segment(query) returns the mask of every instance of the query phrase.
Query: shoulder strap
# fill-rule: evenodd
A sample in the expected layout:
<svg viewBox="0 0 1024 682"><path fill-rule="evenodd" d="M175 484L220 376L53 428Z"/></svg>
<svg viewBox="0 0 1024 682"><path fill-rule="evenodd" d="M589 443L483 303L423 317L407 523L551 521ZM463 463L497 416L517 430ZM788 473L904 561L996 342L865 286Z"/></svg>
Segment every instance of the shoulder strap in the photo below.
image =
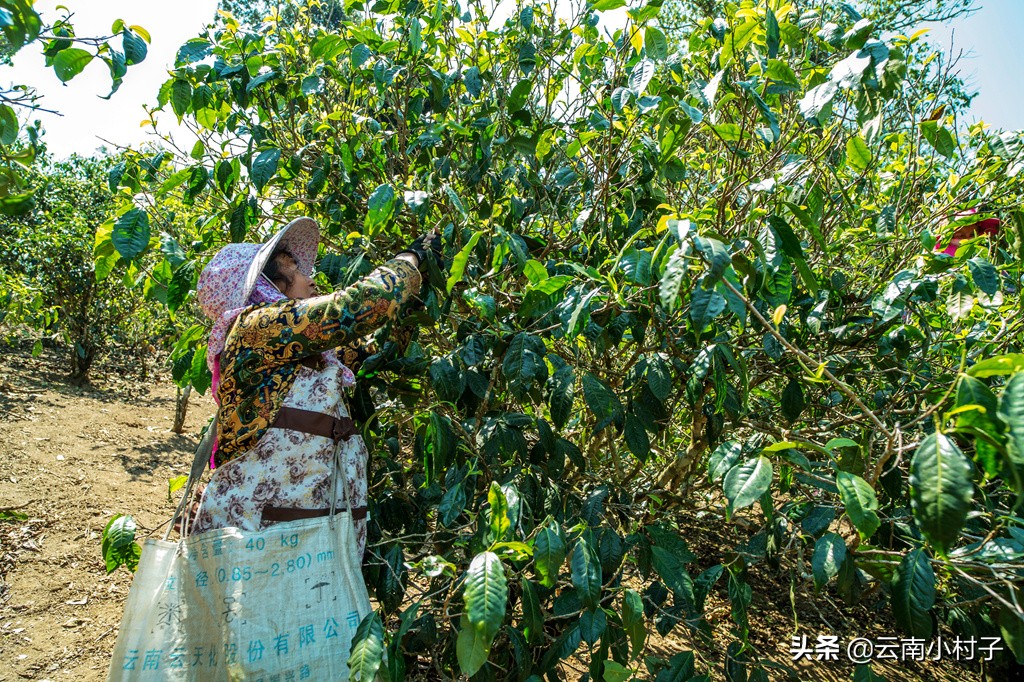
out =
<svg viewBox="0 0 1024 682"><path fill-rule="evenodd" d="M197 447L183 496L165 532L163 539L168 540L171 532L178 520L183 514L192 498L195 487L205 471L211 457L218 424L216 414L210 422ZM186 538L188 534L187 523L188 519L186 514L182 524L181 536Z"/></svg>

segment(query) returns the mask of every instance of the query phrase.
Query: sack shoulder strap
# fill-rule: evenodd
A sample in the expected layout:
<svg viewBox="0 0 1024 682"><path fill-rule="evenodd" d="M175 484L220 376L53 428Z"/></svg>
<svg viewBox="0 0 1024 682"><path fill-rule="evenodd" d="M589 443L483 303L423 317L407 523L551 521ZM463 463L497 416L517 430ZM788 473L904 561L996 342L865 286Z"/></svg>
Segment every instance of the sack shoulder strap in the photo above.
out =
<svg viewBox="0 0 1024 682"><path fill-rule="evenodd" d="M168 540L171 532L178 520L182 518L184 511L191 500L197 483L204 473L212 455L213 445L216 437L218 422L216 414L210 422L197 447L183 496L165 532L163 539ZM183 538L188 536L187 521L187 514L182 523L181 534Z"/></svg>

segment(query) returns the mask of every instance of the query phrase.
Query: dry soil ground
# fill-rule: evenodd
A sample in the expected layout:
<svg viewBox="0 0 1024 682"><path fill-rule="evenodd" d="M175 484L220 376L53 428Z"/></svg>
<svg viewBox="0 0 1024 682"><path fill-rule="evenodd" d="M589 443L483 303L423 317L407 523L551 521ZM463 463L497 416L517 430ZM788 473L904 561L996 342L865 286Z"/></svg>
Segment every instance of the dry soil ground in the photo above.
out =
<svg viewBox="0 0 1024 682"><path fill-rule="evenodd" d="M211 412L210 400L194 399L183 436L169 432L174 412L174 386L165 380L146 388L132 376L130 385L116 369L98 373L93 388L81 389L64 383L52 362L20 357L4 362L0 371L0 508L16 507L29 518L22 522L0 522L0 680L104 680L131 577L123 568L108 577L100 553L100 535L108 520L116 513L131 513L143 528L153 528L166 520L174 509L167 496L168 478L186 473L196 434Z"/></svg>
<svg viewBox="0 0 1024 682"><path fill-rule="evenodd" d="M104 680L131 576L123 568L108 577L100 553L100 534L115 513L131 513L143 529L153 529L167 520L174 508L167 495L167 479L186 473L198 431L212 412L210 398L194 397L183 436L169 432L174 409L174 387L164 376L144 381L117 368L99 368L90 388L77 388L66 384L53 360L0 353L0 510L14 508L28 517L22 520L0 520L0 680ZM755 591L751 610L752 640L763 655L788 664L795 602L803 634L837 633L847 638L859 635L873 637L897 634L886 609L872 605L849 608L798 591L791 603L788 584L773 584L766 578ZM658 654L669 655L684 648L696 651L701 668L721 680L724 645L729 641L729 605L722 594L712 594L708 601L709 619L716 633L713 644L692 641L678 626L669 637L651 643ZM926 666L892 663L874 666L888 681L955 680L962 682L983 679L979 671L944 661ZM724 528L706 528L697 519L684 531L692 549L703 559L721 554ZM849 680L852 667L815 661L800 668L799 680ZM571 664L564 669L569 680L574 677Z"/></svg>

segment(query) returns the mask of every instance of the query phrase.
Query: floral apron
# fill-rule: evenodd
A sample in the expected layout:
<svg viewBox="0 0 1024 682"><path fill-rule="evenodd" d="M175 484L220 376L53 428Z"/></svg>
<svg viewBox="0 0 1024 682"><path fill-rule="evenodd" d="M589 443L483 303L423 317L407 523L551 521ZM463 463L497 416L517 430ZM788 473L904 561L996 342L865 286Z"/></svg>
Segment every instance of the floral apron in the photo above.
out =
<svg viewBox="0 0 1024 682"><path fill-rule="evenodd" d="M331 506L331 470L335 449L339 447L345 475L337 477L337 509L344 509L346 498L352 508L365 508L367 501L367 449L361 436L357 434L336 444L332 438L290 429L273 427L268 429L251 450L223 464L215 470L203 496L192 532L197 533L224 527L234 527L250 531L266 528L272 523L263 519L265 508L325 509ZM340 362L334 353L328 352L320 369L299 365L292 385L281 406L341 417L349 417L342 387L352 382L352 372ZM355 523L359 558L364 554L366 540L366 518L357 516Z"/></svg>

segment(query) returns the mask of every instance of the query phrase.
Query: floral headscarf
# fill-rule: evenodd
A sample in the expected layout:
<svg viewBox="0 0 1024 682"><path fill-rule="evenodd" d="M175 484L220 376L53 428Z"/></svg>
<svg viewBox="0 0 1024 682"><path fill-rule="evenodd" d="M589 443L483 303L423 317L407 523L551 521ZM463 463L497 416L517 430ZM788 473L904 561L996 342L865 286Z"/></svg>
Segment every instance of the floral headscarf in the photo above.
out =
<svg viewBox="0 0 1024 682"><path fill-rule="evenodd" d="M207 349L207 364L213 376L214 397L219 383L219 357L224 348L227 334L239 314L246 306L280 301L287 299L262 273L263 268L277 250L286 249L293 255L300 270L311 275L319 241L319 229L314 220L300 217L288 224L263 244L247 243L234 243L224 246L208 263L201 274L197 286L197 297L204 314L213 321Z"/></svg>

